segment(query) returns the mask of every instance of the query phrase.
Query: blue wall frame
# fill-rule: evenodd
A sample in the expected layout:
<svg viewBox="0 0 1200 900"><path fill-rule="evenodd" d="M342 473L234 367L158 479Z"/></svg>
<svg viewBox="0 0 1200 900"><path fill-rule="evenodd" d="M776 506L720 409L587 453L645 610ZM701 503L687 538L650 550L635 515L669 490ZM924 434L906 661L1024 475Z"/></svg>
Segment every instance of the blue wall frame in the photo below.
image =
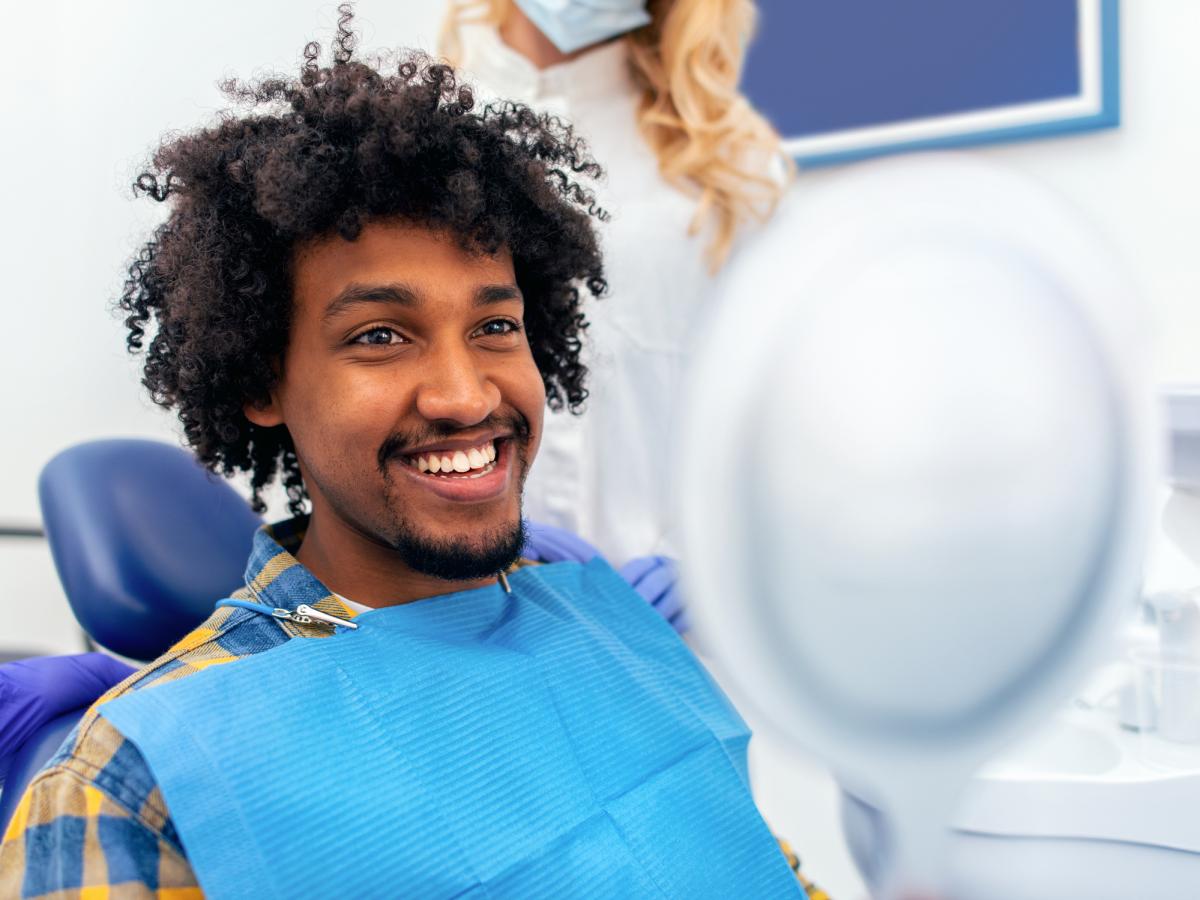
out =
<svg viewBox="0 0 1200 900"><path fill-rule="evenodd" d="M1028 139L1117 126L1120 120L1119 0L761 0L759 30L749 49L743 86L753 102L777 125L800 164L810 167L911 150Z"/></svg>

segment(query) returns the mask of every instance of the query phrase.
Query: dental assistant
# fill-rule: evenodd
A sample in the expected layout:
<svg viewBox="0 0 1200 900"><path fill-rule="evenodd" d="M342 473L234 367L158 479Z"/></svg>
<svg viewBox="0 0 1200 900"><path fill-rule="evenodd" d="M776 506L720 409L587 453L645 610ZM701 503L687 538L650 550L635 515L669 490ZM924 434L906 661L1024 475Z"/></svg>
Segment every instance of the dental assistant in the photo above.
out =
<svg viewBox="0 0 1200 900"><path fill-rule="evenodd" d="M519 100L564 118L604 164L607 176L595 193L612 218L600 229L609 291L599 302L586 302L585 363L590 371L590 391L582 417L554 411L547 416L539 463L526 488L526 515L585 537L616 566L650 554L676 555L670 486L674 462L682 452L673 428L689 333L713 285L713 276L752 228L770 215L788 180L778 134L738 91L738 79L757 10L749 0L451 0L440 49L489 97Z"/></svg>

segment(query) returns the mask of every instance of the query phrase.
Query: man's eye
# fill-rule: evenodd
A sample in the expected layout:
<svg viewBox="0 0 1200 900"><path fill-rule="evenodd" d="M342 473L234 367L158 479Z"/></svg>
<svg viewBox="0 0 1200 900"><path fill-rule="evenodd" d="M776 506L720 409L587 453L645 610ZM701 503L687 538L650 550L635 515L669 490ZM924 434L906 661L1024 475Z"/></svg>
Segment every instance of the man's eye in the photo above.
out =
<svg viewBox="0 0 1200 900"><path fill-rule="evenodd" d="M352 343L363 345L388 345L399 342L401 338L392 328L379 326L371 329L355 337Z"/></svg>
<svg viewBox="0 0 1200 900"><path fill-rule="evenodd" d="M520 329L520 325L512 320L502 319L497 319L486 322L480 329L480 333L486 336L507 335L517 333Z"/></svg>

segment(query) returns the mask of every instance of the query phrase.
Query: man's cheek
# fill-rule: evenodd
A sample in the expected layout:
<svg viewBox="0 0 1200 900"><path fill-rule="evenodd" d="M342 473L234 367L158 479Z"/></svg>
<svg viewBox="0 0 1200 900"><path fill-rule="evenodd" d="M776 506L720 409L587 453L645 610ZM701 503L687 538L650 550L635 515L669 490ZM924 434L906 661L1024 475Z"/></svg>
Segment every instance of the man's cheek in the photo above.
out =
<svg viewBox="0 0 1200 900"><path fill-rule="evenodd" d="M380 442L362 428L361 424L338 415L339 410L334 404L322 416L313 420L313 427L305 434L303 447L298 443L297 448L309 460L311 465L329 477L350 482L344 486L351 489L362 486L365 479L371 476L378 477L377 449Z"/></svg>
<svg viewBox="0 0 1200 900"><path fill-rule="evenodd" d="M525 452L527 463L532 463L540 447L544 419L542 409L539 409L534 417L530 417L530 435Z"/></svg>

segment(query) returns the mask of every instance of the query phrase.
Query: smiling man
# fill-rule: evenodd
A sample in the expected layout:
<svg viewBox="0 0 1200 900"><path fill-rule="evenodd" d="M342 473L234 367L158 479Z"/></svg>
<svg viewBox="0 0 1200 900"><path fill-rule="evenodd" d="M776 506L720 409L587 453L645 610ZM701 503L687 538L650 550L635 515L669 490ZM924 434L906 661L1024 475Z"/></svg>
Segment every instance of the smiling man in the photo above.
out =
<svg viewBox="0 0 1200 900"><path fill-rule="evenodd" d="M293 320L279 378L267 400L245 405L246 419L261 429L285 427L297 449L297 464L313 510L297 560L325 583L364 605L381 606L460 589L463 583L494 578L515 561L523 545L520 510L521 486L537 447L547 394L525 331L525 302L508 248L490 254L463 248L453 233L389 216L367 222L354 241L325 235L297 244L292 268Z"/></svg>
<svg viewBox="0 0 1200 900"><path fill-rule="evenodd" d="M213 471L248 474L255 504L275 477L285 485L294 517L255 535L242 588L166 654L104 695L21 799L0 849L0 894L6 897L379 896L460 897L767 897L799 895L799 883L754 806L748 787L745 726L668 624L602 561L533 565L522 559L521 485L536 455L546 402L576 409L584 401L581 296L605 290L593 219L603 216L576 178L600 174L568 126L513 104L478 111L449 68L408 55L390 73L354 60L348 10L343 9L331 65L321 67L311 44L300 77L228 86L254 110L164 144L138 186L171 211L131 266L123 298L131 350L146 350L144 382L157 402L178 412L188 444Z"/></svg>

